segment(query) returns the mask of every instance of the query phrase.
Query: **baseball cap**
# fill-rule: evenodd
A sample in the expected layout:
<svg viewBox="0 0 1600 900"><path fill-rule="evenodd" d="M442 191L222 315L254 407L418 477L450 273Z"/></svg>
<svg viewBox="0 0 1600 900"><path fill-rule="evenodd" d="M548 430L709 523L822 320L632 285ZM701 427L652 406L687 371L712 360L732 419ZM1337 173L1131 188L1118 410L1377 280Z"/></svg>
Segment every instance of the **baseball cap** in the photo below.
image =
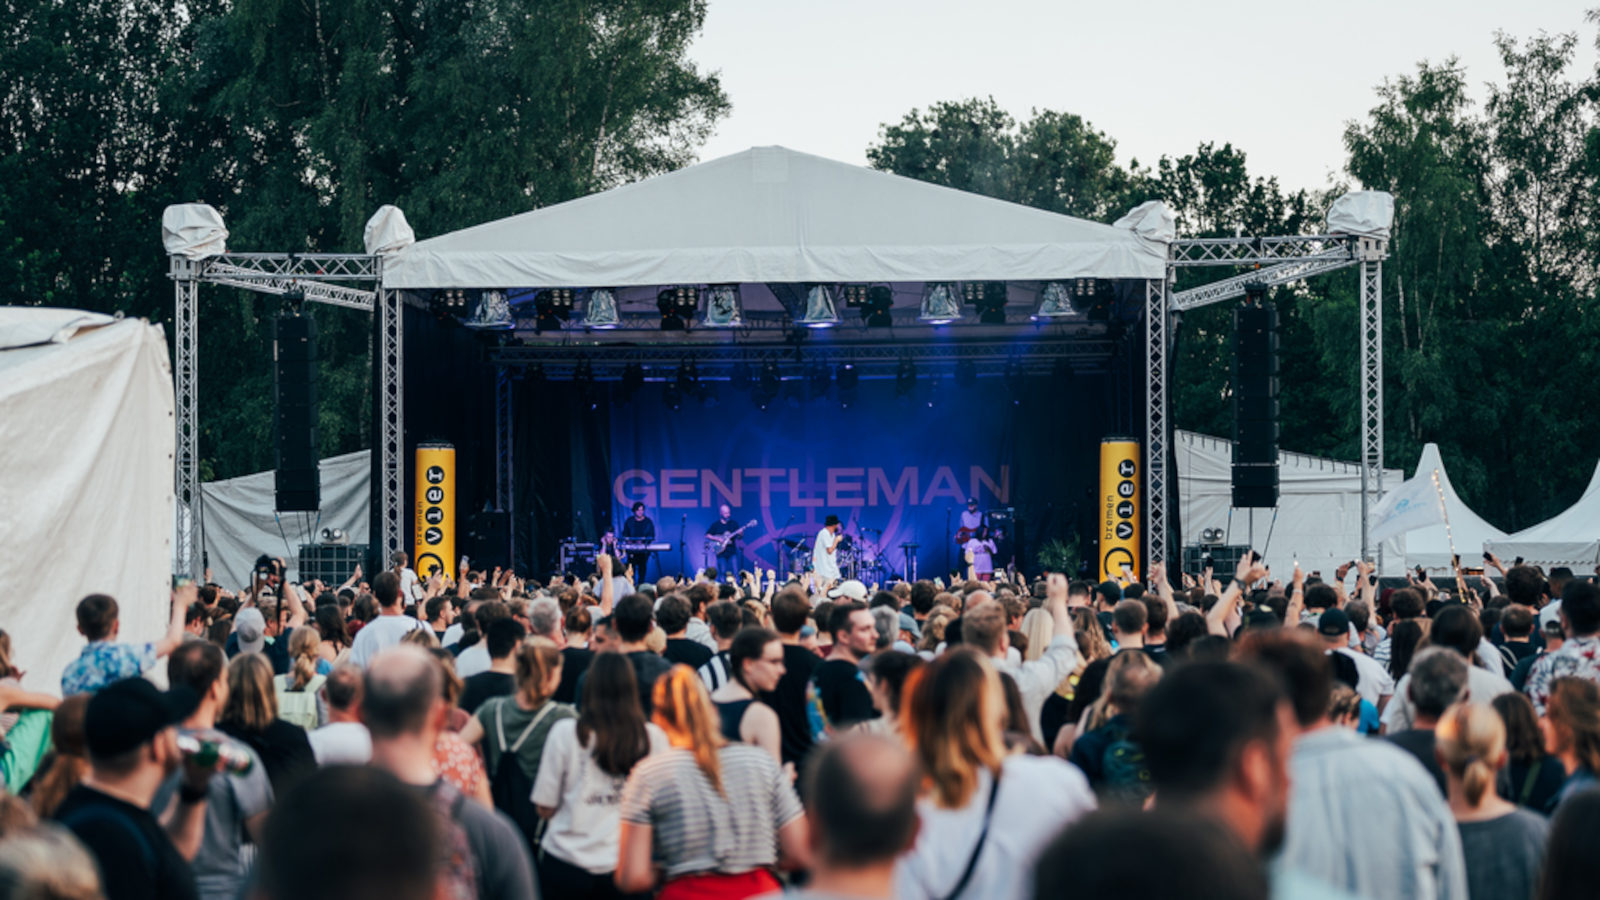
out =
<svg viewBox="0 0 1600 900"><path fill-rule="evenodd" d="M1329 609L1322 614L1319 620L1318 629L1319 633L1325 636L1336 637L1348 634L1351 624L1347 614L1341 609L1335 607Z"/></svg>
<svg viewBox="0 0 1600 900"><path fill-rule="evenodd" d="M921 635L920 628L913 615L901 611L899 615L899 629L908 632L916 639L920 639Z"/></svg>
<svg viewBox="0 0 1600 900"><path fill-rule="evenodd" d="M868 591L866 586L858 580L851 579L843 582L828 592L829 599L838 599L847 597L853 600L864 602L867 597Z"/></svg>
<svg viewBox="0 0 1600 900"><path fill-rule="evenodd" d="M233 631L238 640L240 653L260 653L264 648L264 636L265 620L259 609L255 607L246 607L236 615Z"/></svg>
<svg viewBox="0 0 1600 900"><path fill-rule="evenodd" d="M977 501L975 498L969 497L966 502L966 505L971 506L976 505Z"/></svg>
<svg viewBox="0 0 1600 900"><path fill-rule="evenodd" d="M130 677L112 683L100 689L91 697L85 711L84 729L87 748L93 756L103 758L115 757L147 743L165 728L181 722L198 706L198 695L190 688L180 685L164 693L142 677Z"/></svg>
<svg viewBox="0 0 1600 900"><path fill-rule="evenodd" d="M824 526L828 527L841 524L841 522L837 515L829 514L825 519Z"/></svg>

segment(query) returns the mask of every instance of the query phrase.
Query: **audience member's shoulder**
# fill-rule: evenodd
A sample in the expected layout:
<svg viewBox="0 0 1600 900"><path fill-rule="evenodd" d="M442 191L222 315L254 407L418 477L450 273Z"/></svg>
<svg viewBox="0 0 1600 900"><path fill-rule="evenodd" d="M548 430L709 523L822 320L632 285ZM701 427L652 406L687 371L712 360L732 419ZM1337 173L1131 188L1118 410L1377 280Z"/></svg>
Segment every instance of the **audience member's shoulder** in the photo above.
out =
<svg viewBox="0 0 1600 900"><path fill-rule="evenodd" d="M1017 754L1006 758L1002 770L1002 779L1014 779L1032 787L1036 786L1057 784L1088 789L1087 779L1079 768L1071 763L1056 756L1037 756L1025 754Z"/></svg>

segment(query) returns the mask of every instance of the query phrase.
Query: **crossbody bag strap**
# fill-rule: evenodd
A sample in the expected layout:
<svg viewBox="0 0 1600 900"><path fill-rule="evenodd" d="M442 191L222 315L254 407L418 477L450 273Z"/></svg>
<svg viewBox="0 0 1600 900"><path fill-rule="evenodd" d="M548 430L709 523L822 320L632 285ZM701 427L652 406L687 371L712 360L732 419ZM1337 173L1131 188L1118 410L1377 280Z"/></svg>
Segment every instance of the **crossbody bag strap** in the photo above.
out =
<svg viewBox="0 0 1600 900"><path fill-rule="evenodd" d="M521 733L509 749L511 753L516 753L532 732L547 716L555 706L555 702L547 702L541 710ZM502 748L504 746L502 734Z"/></svg>
<svg viewBox="0 0 1600 900"><path fill-rule="evenodd" d="M951 891L945 896L944 900L957 900L971 881L980 857L986 843L998 794L999 772L993 777L984 816L983 825L970 857L959 880Z"/></svg>

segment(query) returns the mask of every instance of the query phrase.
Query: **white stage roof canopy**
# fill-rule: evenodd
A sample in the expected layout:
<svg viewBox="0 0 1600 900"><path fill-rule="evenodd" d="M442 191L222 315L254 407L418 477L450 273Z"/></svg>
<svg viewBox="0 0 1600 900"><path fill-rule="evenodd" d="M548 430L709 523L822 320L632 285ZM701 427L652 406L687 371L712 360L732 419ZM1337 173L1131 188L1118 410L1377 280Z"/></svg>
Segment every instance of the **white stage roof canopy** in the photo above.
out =
<svg viewBox="0 0 1600 900"><path fill-rule="evenodd" d="M1448 572L1452 570L1451 537L1464 566L1473 566L1487 546L1506 537L1505 533L1484 520L1464 503L1456 492L1444 467L1437 443L1426 443L1412 477L1438 469L1441 489L1450 527L1448 533L1445 524L1441 523L1408 532L1405 536L1407 567L1421 566L1431 572ZM1398 487L1399 482L1390 484L1386 481L1386 488Z"/></svg>
<svg viewBox="0 0 1600 900"><path fill-rule="evenodd" d="M1545 567L1566 566L1585 574L1600 561L1600 465L1581 498L1571 507L1552 518L1506 537L1488 542L1488 547L1507 563L1519 556L1527 563Z"/></svg>
<svg viewBox="0 0 1600 900"><path fill-rule="evenodd" d="M383 284L394 289L600 287L693 284L1062 280L1073 278L1165 278L1165 245L1124 228L1074 218L773 146L756 148L586 197L420 241L385 258Z"/></svg>

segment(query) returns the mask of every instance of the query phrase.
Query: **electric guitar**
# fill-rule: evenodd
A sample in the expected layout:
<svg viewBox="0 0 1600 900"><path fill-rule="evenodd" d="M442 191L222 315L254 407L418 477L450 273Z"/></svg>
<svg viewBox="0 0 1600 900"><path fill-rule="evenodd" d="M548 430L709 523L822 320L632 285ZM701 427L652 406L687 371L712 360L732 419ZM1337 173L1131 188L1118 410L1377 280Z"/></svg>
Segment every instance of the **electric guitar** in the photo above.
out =
<svg viewBox="0 0 1600 900"><path fill-rule="evenodd" d="M717 555L722 554L732 542L738 538L748 529L757 526L757 521L753 519L737 530L718 535L707 535L707 541L715 545L715 551Z"/></svg>

